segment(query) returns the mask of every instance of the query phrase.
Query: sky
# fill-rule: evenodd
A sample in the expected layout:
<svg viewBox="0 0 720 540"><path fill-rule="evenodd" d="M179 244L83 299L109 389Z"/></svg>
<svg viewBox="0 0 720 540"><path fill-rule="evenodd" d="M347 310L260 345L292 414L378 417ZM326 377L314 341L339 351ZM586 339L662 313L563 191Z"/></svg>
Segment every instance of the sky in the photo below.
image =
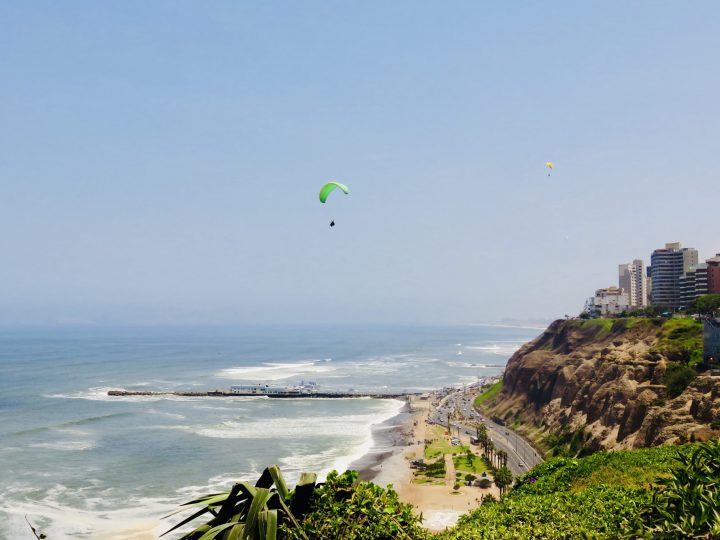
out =
<svg viewBox="0 0 720 540"><path fill-rule="evenodd" d="M714 1L496 2L367 1L363 2L3 1L0 10L0 325L331 323L463 324L507 320L549 319L578 312L596 288L617 284L617 265L639 257L648 262L652 250L674 240L699 250L701 259L720 253L720 65L720 3ZM351 194L333 193L325 206L318 201L318 190L328 180L347 183ZM545 161L556 163L551 177L546 176Z"/></svg>

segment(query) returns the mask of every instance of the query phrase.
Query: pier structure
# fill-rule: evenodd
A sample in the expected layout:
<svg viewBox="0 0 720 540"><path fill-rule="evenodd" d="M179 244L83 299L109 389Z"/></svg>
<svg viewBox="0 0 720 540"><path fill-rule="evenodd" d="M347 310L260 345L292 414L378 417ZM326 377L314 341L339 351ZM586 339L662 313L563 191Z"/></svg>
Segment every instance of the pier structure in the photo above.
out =
<svg viewBox="0 0 720 540"><path fill-rule="evenodd" d="M398 393L382 393L372 392L368 393L360 392L280 392L252 393L244 394L222 390L216 390L203 392L163 391L149 391L109 390L106 395L120 397L151 396L209 397L263 397L283 399L328 398L364 398L387 399L405 399L412 395L419 395L419 393L412 393L408 392Z"/></svg>

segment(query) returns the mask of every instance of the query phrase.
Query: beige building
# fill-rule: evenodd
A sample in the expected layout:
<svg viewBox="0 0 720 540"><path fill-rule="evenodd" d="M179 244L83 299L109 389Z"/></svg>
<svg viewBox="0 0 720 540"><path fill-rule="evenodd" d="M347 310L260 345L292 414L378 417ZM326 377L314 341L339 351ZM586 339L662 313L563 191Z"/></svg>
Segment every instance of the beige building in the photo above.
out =
<svg viewBox="0 0 720 540"><path fill-rule="evenodd" d="M648 290L646 273L644 264L642 260L636 259L631 263L619 265L619 288L623 290L628 295L630 308L635 309L645 308L648 304Z"/></svg>

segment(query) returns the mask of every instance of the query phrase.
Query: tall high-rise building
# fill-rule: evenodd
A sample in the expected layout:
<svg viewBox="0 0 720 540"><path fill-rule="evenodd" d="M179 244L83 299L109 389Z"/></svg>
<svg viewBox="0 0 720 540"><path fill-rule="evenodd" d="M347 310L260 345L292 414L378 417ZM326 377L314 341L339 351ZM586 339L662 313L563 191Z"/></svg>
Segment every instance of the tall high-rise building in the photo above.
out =
<svg viewBox="0 0 720 540"><path fill-rule="evenodd" d="M650 276L652 280L652 291L651 296L652 304L666 306L670 308L677 309L681 307L680 286L680 278L693 266L698 264L698 251L693 248L682 248L678 241L677 243L667 243L664 248L656 249L651 256Z"/></svg>
<svg viewBox="0 0 720 540"><path fill-rule="evenodd" d="M647 306L647 277L646 279L644 264L642 260L636 259L631 263L619 265L619 286L629 296L630 309L639 309Z"/></svg>

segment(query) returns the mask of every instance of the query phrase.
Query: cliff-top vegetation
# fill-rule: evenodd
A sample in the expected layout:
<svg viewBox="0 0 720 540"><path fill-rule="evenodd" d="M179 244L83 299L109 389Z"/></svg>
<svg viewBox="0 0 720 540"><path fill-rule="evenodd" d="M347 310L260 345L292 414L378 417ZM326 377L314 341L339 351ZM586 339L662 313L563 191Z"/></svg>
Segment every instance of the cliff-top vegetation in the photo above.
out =
<svg viewBox="0 0 720 540"><path fill-rule="evenodd" d="M548 539L589 538L598 539L637 538L716 538L720 531L719 489L717 483L720 478L720 444L716 442L613 452L601 452L585 458L554 458L536 467L517 480L516 487L500 501L487 504L462 517L456 527L438 536L438 540L499 540L525 538Z"/></svg>
<svg viewBox="0 0 720 540"><path fill-rule="evenodd" d="M613 452L601 452L585 458L554 458L534 468L516 481L514 488L499 501L487 499L479 508L463 516L455 527L435 536L421 528L421 521L391 488L385 489L368 482L358 482L356 473L330 474L326 482L315 485L313 475L309 475L292 491L286 487L277 468L269 467L255 486L237 484L229 493L212 495L193 501L200 514L211 514L211 521L183 537L188 540L236 539L269 540L279 539L410 540L497 540L527 538L555 540L573 538L611 539L622 538L717 538L720 533L720 442Z"/></svg>

